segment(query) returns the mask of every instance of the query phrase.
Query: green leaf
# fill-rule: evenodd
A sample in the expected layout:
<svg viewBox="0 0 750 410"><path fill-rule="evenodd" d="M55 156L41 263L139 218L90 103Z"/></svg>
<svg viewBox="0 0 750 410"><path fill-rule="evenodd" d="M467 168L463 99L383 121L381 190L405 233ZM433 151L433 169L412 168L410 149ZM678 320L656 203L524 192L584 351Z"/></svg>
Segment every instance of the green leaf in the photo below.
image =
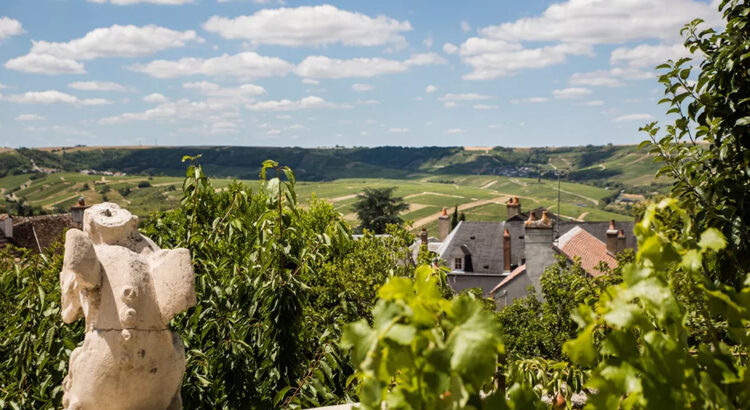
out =
<svg viewBox="0 0 750 410"><path fill-rule="evenodd" d="M703 232L703 233L698 244L703 250L710 249L714 251L718 251L724 248L727 243L725 238L723 234L718 230L714 228L710 228Z"/></svg>

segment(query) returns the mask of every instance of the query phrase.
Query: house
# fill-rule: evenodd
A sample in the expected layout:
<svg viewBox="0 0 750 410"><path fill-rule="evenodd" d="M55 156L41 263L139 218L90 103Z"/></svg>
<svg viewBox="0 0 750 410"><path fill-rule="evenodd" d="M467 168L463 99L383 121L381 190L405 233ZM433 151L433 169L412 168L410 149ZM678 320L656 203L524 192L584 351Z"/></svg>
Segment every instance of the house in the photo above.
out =
<svg viewBox="0 0 750 410"><path fill-rule="evenodd" d="M78 204L70 208L70 213L61 214L30 216L13 216L6 214L0 214L0 249L9 243L17 247L29 249L34 252L41 252L56 242L63 239L64 232L70 228L82 229L84 211L88 208L81 197Z"/></svg>
<svg viewBox="0 0 750 410"><path fill-rule="evenodd" d="M513 197L506 203L507 217L503 221L461 222L450 231L450 220L445 211L439 219L438 226L440 237L435 241L427 241L428 246L449 269L447 281L456 292L469 288L481 288L484 294L495 298L499 306L507 305L515 299L526 295L528 286L534 286L541 293L540 280L545 269L556 262L556 255L563 254L571 261L580 258L584 270L594 277L602 273L596 269L601 260L613 268L617 265L614 254L626 248L635 248L636 240L633 234L633 222L563 222L542 207L523 212L518 197ZM426 238L428 234L424 230L421 236Z"/></svg>

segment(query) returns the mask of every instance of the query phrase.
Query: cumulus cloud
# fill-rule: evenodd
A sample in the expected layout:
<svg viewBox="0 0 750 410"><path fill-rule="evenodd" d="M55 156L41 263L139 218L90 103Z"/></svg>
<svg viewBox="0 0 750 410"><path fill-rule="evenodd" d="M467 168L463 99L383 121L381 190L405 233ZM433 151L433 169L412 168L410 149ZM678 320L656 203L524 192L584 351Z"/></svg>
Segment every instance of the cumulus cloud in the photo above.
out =
<svg viewBox="0 0 750 410"><path fill-rule="evenodd" d="M494 99L493 96L474 93L448 93L439 99L442 101L470 101L483 100Z"/></svg>
<svg viewBox="0 0 750 410"><path fill-rule="evenodd" d="M589 101L583 102L577 105L586 106L600 106L604 105L604 102L600 100L591 100L593 101Z"/></svg>
<svg viewBox="0 0 750 410"><path fill-rule="evenodd" d="M249 15L232 18L213 16L202 25L206 31L214 32L227 39L240 39L248 41L252 44L270 44L288 46L318 46L335 43L351 46L372 46L388 44L398 47L406 46L406 39L400 34L413 29L408 21L401 21L382 15L373 18L361 13L342 10L330 5L321 5L290 8L264 9Z"/></svg>
<svg viewBox="0 0 750 410"><path fill-rule="evenodd" d="M49 55L32 54L28 54L7 61L4 65L6 69L25 72L29 73L53 75L58 74L84 74L86 71L83 64L72 59L58 57Z"/></svg>
<svg viewBox="0 0 750 410"><path fill-rule="evenodd" d="M378 75L404 72L409 69L404 63L399 61L380 58L356 58L344 60L331 58L323 56L311 56L306 58L297 66L296 73L302 77L319 78L348 78L359 77L366 78L373 77Z"/></svg>
<svg viewBox="0 0 750 410"><path fill-rule="evenodd" d="M155 107L142 112L131 112L100 119L98 123L104 125L109 125L125 123L137 121L147 121L156 120L174 122L177 120L199 120L206 123L224 122L229 118L233 117L237 110L236 106L226 101L218 100L194 101L186 99L179 99L181 100L163 102Z"/></svg>
<svg viewBox="0 0 750 410"><path fill-rule="evenodd" d="M584 73L573 73L568 81L572 85L598 86L613 87L619 87L624 85L627 80L638 80L651 79L655 78L655 73L635 68L622 68L618 67L607 70L600 70Z"/></svg>
<svg viewBox="0 0 750 410"><path fill-rule="evenodd" d="M374 86L370 84L357 83L352 84L351 88L355 91L360 92L370 91L374 89Z"/></svg>
<svg viewBox="0 0 750 410"><path fill-rule="evenodd" d="M447 101L444 103L444 107L447 108L453 108L457 106L457 103L453 101Z"/></svg>
<svg viewBox="0 0 750 410"><path fill-rule="evenodd" d="M466 20L460 22L460 26L462 30L462 31L467 32L471 31L471 26Z"/></svg>
<svg viewBox="0 0 750 410"><path fill-rule="evenodd" d="M409 132L409 129L407 128L390 128L388 131L391 133L405 133Z"/></svg>
<svg viewBox="0 0 750 410"><path fill-rule="evenodd" d="M148 3L162 5L181 5L195 2L192 0L87 0L90 2L102 4L105 3L110 3L114 5L122 5L120 6L131 5L141 3Z"/></svg>
<svg viewBox="0 0 750 410"><path fill-rule="evenodd" d="M157 103L163 103L169 100L168 98L163 95L159 93L153 93L143 97L142 99L144 102Z"/></svg>
<svg viewBox="0 0 750 410"><path fill-rule="evenodd" d="M295 67L286 61L279 58L262 56L254 52L244 52L233 55L224 54L220 56L207 59L191 57L182 58L178 60L157 60L144 64L137 64L129 66L130 70L143 73L156 78L172 78L182 76L198 75L219 76L231 76L243 78L252 78L272 76L283 76L292 71Z"/></svg>
<svg viewBox="0 0 750 410"><path fill-rule="evenodd" d="M635 68L647 68L651 69L658 65L663 63L670 59L675 60L685 57L695 57L682 43L670 45L651 45L643 44L630 48L624 47L620 47L612 51L610 58L610 62L614 65L620 64Z"/></svg>
<svg viewBox="0 0 750 410"><path fill-rule="evenodd" d="M643 113L638 113L636 114L631 114L619 116L614 119L613 118L613 122L618 123L624 122L645 121L651 121L655 118L652 115Z"/></svg>
<svg viewBox="0 0 750 410"><path fill-rule="evenodd" d="M8 17L0 17L0 40L13 36L21 34L24 32L22 25L19 21Z"/></svg>
<svg viewBox="0 0 750 410"><path fill-rule="evenodd" d="M699 16L712 25L718 24L721 17L713 4L695 0L569 0L565 2L552 4L539 16L522 18L515 21L487 27L480 30L481 35L489 38L510 41L549 41L573 43L602 44L613 44L651 38L667 39L676 37L685 23Z"/></svg>
<svg viewBox="0 0 750 410"><path fill-rule="evenodd" d="M462 134L466 133L466 131L462 129L458 128L453 128L445 131L446 134L454 134L452 135L458 134Z"/></svg>
<svg viewBox="0 0 750 410"><path fill-rule="evenodd" d="M443 51L447 54L454 54L458 52L458 47L455 45L451 43L445 43L443 46Z"/></svg>
<svg viewBox="0 0 750 410"><path fill-rule="evenodd" d="M475 109L480 110L490 110L498 108L498 106L496 105L480 104L476 104L472 107Z"/></svg>
<svg viewBox="0 0 750 410"><path fill-rule="evenodd" d="M201 81L199 82L188 82L183 84L184 88L198 91L205 95L215 97L245 97L262 95L267 93L263 87L252 84L243 84L237 87L222 87L218 84L206 81Z"/></svg>
<svg viewBox="0 0 750 410"><path fill-rule="evenodd" d="M320 97L314 96L308 96L296 101L287 99L264 101L246 105L246 108L251 111L292 111L308 109L333 108L348 108L348 106L329 102Z"/></svg>
<svg viewBox="0 0 750 410"><path fill-rule="evenodd" d="M54 90L48 90L46 91L35 91L18 94L3 96L3 99L11 102L25 104L43 104L64 103L76 105L101 105L110 104L113 102L108 100L99 98L89 99L81 99L75 96Z"/></svg>
<svg viewBox="0 0 750 410"><path fill-rule="evenodd" d="M432 93L438 90L437 86L431 85L427 85L425 89L425 93Z"/></svg>
<svg viewBox="0 0 750 410"><path fill-rule="evenodd" d="M436 53L422 53L413 55L403 63L406 65L409 66L417 66L430 65L443 64L448 63L443 57Z"/></svg>
<svg viewBox="0 0 750 410"><path fill-rule="evenodd" d="M34 73L57 74L63 73L78 74L85 72L83 65L79 60L89 60L107 57L137 57L150 55L158 51L178 47L184 47L187 43L203 41L193 30L181 32L153 25L139 27L132 25L114 25L106 28L97 28L87 33L84 37L65 42L34 41L31 49L27 55L12 59L5 63L6 68L14 70Z"/></svg>
<svg viewBox="0 0 750 410"><path fill-rule="evenodd" d="M626 42L655 39L667 44L674 43L683 24L697 17L702 17L711 27L721 23L721 16L716 10L716 5L696 0L569 0L551 5L540 15L479 29L479 36L469 38L458 48L445 45L444 49L447 53L460 52L463 62L471 67L473 71L463 76L467 80L488 80L512 75L520 70L546 67L567 61L568 56L593 55L593 44L620 44ZM645 67L652 63L649 59L663 58L660 52L671 51L674 46L658 46L650 50L645 46L637 50L623 49L613 54L612 61L625 61L629 67ZM530 49L523 44L532 42L552 42L552 44ZM607 84L617 84L612 79Z"/></svg>
<svg viewBox="0 0 750 410"><path fill-rule="evenodd" d="M22 114L15 117L16 122L17 121L24 122L41 121L45 121L45 117L42 116L37 114Z"/></svg>
<svg viewBox="0 0 750 410"><path fill-rule="evenodd" d="M316 85L320 84L320 81L318 80L308 78L304 78L303 80L302 78L302 83L312 85Z"/></svg>
<svg viewBox="0 0 750 410"><path fill-rule="evenodd" d="M543 103L549 101L549 99L544 97L528 97L530 98L515 99L509 100L513 104L524 104Z"/></svg>
<svg viewBox="0 0 750 410"><path fill-rule="evenodd" d="M128 90L127 87L115 82L89 81L84 82L77 82L69 83L68 86L74 89L90 91L111 91L124 92Z"/></svg>
<svg viewBox="0 0 750 410"><path fill-rule="evenodd" d="M581 98L587 95L591 94L592 90L586 88L574 87L569 88L553 90L553 94L555 98L560 99L574 99Z"/></svg>

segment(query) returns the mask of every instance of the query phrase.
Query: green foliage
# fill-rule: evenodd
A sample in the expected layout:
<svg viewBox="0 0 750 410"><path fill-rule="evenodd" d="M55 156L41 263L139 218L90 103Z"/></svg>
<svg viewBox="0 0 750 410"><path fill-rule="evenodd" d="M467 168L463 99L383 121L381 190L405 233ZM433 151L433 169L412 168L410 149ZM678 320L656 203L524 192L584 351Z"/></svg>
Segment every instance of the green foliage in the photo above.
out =
<svg viewBox="0 0 750 410"><path fill-rule="evenodd" d="M44 255L32 254L28 251L6 248L0 252L0 408L17 408L50 409L59 408L62 397L61 383L67 368L69 355L83 337L84 323L80 321L71 325L65 325L60 318L60 288L57 277L63 263L60 249L52 249Z"/></svg>
<svg viewBox="0 0 750 410"><path fill-rule="evenodd" d="M354 209L361 223L362 228L381 234L385 232L388 224L401 224L403 221L398 214L407 210L409 206L399 197L393 197L393 192L394 188L379 188L375 189L365 188L364 193L357 196L358 200L354 205Z"/></svg>
<svg viewBox="0 0 750 410"><path fill-rule="evenodd" d="M450 301L441 297L439 272L424 265L416 270L414 280L403 278L390 278L378 293L380 299L374 308L372 326L363 320L347 325L342 338L342 346L351 349L352 363L359 368L357 374L361 403L364 408L379 409L384 404L390 409L418 409L505 408L504 391L494 388L497 358L504 350L499 335L499 325L490 312L485 311L479 301L465 295Z"/></svg>
<svg viewBox="0 0 750 410"><path fill-rule="evenodd" d="M151 187L151 183L148 181L140 181L137 185L138 188L146 188Z"/></svg>
<svg viewBox="0 0 750 410"><path fill-rule="evenodd" d="M695 76L687 58L669 62L660 66L664 71L659 80L665 88L665 97L659 102L670 106L666 113L675 117L674 123L666 126L663 131L655 122L642 128L651 138L640 146L656 155L656 159L664 164L656 175L665 175L673 179L672 195L680 199L685 209L694 214L694 236L707 226L718 228L731 244L720 256L719 269L709 272L711 279L739 288L750 269L750 191L750 96L750 77L747 72L750 65L750 37L747 25L750 7L746 2L723 0L720 6L726 21L726 29L717 33L712 28L701 29L702 20L697 19L686 26L682 32L686 36L685 45L689 50L703 58L699 73Z"/></svg>
<svg viewBox="0 0 750 410"><path fill-rule="evenodd" d="M750 381L747 370L747 356L750 339L750 276L745 281L744 286L739 292L725 285L715 285L704 273L716 267L718 254L728 244L722 234L714 228L704 229L700 235L695 235L692 217L671 198L650 206L635 229L639 244L637 260L623 269L623 282L605 289L593 306L581 305L573 317L583 329L577 338L565 344L565 351L576 363L593 368L589 385L599 391L591 400L591 408L693 408L746 408L750 402ZM680 278L688 280L695 295L697 312L706 324L708 342L691 343L686 318L688 312L670 286ZM726 338L721 337L718 317L725 319Z"/></svg>
<svg viewBox="0 0 750 410"><path fill-rule="evenodd" d="M458 206L456 205L452 214L451 217L450 224L451 222L451 231L457 226L459 221L459 217Z"/></svg>

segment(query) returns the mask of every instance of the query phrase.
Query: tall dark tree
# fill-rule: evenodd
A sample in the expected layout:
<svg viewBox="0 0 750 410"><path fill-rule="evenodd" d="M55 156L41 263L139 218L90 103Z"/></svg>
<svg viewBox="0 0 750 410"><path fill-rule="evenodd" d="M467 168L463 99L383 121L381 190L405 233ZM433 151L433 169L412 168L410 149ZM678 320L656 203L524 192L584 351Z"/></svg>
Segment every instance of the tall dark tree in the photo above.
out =
<svg viewBox="0 0 750 410"><path fill-rule="evenodd" d="M457 204L454 209L453 213L451 217L451 230L455 229L455 228L458 224L459 220L459 216Z"/></svg>
<svg viewBox="0 0 750 410"><path fill-rule="evenodd" d="M358 196L358 201L354 204L354 208L357 215L361 222L361 227L379 234L384 233L388 224L400 224L404 221L400 218L399 213L408 209L408 204L405 203L401 197L394 197L393 192L394 188L380 188L376 189L365 189L363 193Z"/></svg>

